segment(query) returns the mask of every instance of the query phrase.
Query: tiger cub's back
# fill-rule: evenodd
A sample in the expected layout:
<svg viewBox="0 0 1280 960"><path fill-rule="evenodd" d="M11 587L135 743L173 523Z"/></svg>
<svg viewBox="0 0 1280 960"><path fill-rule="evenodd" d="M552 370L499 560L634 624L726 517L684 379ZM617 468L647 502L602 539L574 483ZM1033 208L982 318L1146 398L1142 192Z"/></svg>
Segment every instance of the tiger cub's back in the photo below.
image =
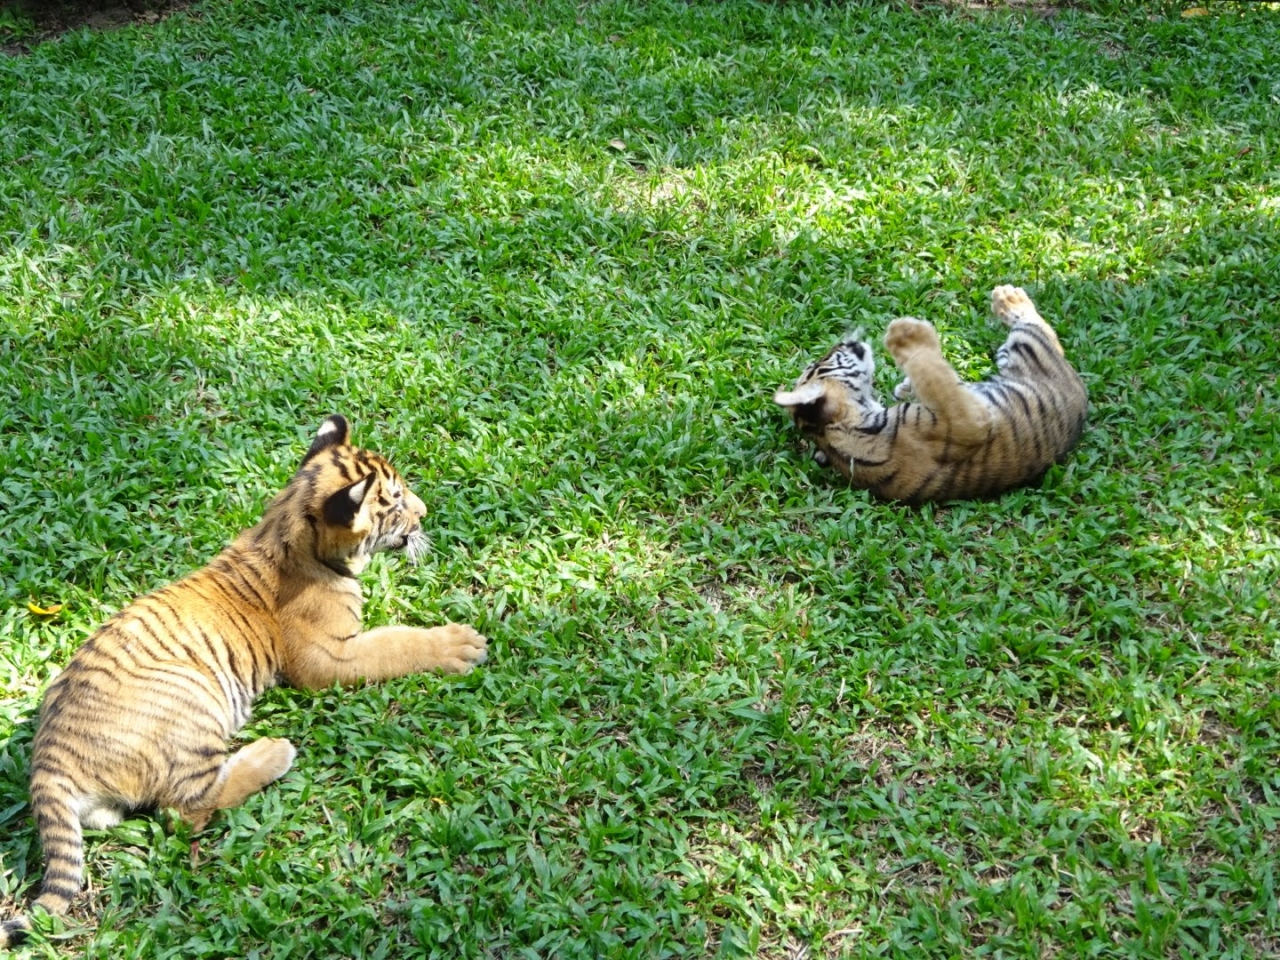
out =
<svg viewBox="0 0 1280 960"><path fill-rule="evenodd" d="M964 385L986 403L992 412L990 434L982 454L983 466L969 477L958 470L952 483L953 498L994 494L1036 482L1055 464L1063 460L1079 441L1087 421L1088 400L1085 385L1075 368L1068 362L1054 330L1043 321L1019 289L1002 287L993 292L995 314L1010 323L1009 335L996 353L997 374L989 379Z"/></svg>

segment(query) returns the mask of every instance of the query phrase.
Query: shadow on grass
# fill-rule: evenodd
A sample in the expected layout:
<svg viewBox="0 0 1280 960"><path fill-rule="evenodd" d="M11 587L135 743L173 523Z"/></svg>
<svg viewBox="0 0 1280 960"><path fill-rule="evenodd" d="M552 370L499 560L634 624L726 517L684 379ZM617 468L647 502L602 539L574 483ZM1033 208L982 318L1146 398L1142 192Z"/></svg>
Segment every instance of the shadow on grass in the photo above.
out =
<svg viewBox="0 0 1280 960"><path fill-rule="evenodd" d="M107 281L142 292L196 279L243 289L255 296L413 300L416 285L462 283L492 276L529 277L595 257L607 268L607 250L639 243L682 243L733 224L727 260L749 263L751 248L784 254L798 230L843 235L845 268L862 266L854 249L895 250L917 269L921 252L952 276L986 272L959 253L973 232L1017 232L1040 260L1088 262L1103 274L1122 268L1069 224L1089 214L1059 186L1080 179L1125 183L1158 177L1176 186L1187 144L1237 189L1270 177L1262 152L1228 148L1243 128L1233 100L1200 96L1193 90L1242 84L1239 62L1208 56L1176 67L1162 57L1213 42L1182 24L1164 25L1164 48L1133 28L1119 36L1093 23L1073 45L1006 15L947 16L865 8L847 14L850 35L824 34L831 47L806 50L783 85L767 89L750 77L780 56L763 41L788 18L784 11L760 8L728 28L711 7L694 6L662 33L655 12L629 11L607 38L608 13L563 33L535 22L504 41L506 67L480 86L473 71L490 49L486 15L447 6L425 24L389 11L387 20L326 25L293 43L296 56L252 67L219 57L142 55L111 105L102 138L86 129L98 158L71 172L66 218L95 220L103 227L83 251ZM1003 93L998 101L971 89L969 60L954 56L950 44L994 44L1003 54L983 61L983 81ZM913 18L930 17L940 35L916 53L893 46L891 37ZM428 70L411 59L396 78L369 72L404 51L420 56L427 40L439 41ZM73 113L103 95L45 83L43 93ZM911 219L958 225L920 250L910 248ZM247 123L242 104L288 99L273 124ZM887 160L912 182L876 182L872 169ZM153 115L157 106L166 116L202 117L201 135ZM643 191L662 200L639 212L633 198ZM914 296L921 297L936 279L926 267ZM888 278L871 275L859 282L883 290Z"/></svg>
<svg viewBox="0 0 1280 960"><path fill-rule="evenodd" d="M0 5L0 55L19 56L29 54L37 45L55 39L63 34L84 29L95 31L112 30L131 25L148 25L191 6L195 0L75 0L1 0Z"/></svg>
<svg viewBox="0 0 1280 960"><path fill-rule="evenodd" d="M51 54L39 89L66 124L50 146L37 103L21 103L13 156L40 150L51 184L14 166L9 319L0 334L22 365L0 423L11 480L32 498L7 502L11 537L39 548L10 558L18 592L65 581L117 596L196 566L257 513L321 415L347 411L360 439L423 474L451 556L436 570L397 577L434 594L420 614L475 608L501 644L471 728L512 727L468 756L475 795L509 803L498 827L534 833L524 807L530 781L554 797L539 821L568 836L580 810L620 793L623 822L652 811L634 798L638 772L655 775L654 812L688 814L711 924L770 916L763 899L714 902L741 871L763 810L834 837L858 816L872 843L837 842L816 867L886 848L908 872L891 904L921 926L952 875L941 855L1009 862L1047 837L1059 812L1111 799L1086 766L1112 736L1153 737L1151 717L1197 683L1192 655L1167 656L1176 625L1231 605L1230 593L1196 574L1220 511L1228 524L1265 509L1277 445L1264 402L1277 371L1249 351L1274 337L1275 217L1251 198L1270 177L1261 117L1201 90L1258 78L1228 61L1170 59L1218 41L1174 24L1187 44L1084 24L1078 43L1007 18L941 21L937 37L906 45L919 21L857 7L792 40L796 9L754 6L726 21L721 5L583 8L584 26L523 19L505 32L470 5L307 18L308 7L261 28L85 43L85 58L123 56L125 78L104 88ZM909 511L873 505L794 453L792 429L768 397L836 334L912 312L934 320L969 369L980 372L997 340L984 301L997 282L1030 285L1091 387L1093 428L1047 487L988 504ZM990 859L979 847L998 832L976 806L961 810L988 831L966 848L913 845L914 811L945 810L959 788L984 783L995 806L1006 790L989 752L1049 796ZM885 726L865 758L847 733L826 735L858 708ZM1028 714L1050 756L1033 769L1009 719ZM716 762L704 785L684 783L666 748ZM1118 840L1092 864L1100 873L1144 867ZM878 756L938 746L940 757L869 773ZM6 839L5 862L35 860L27 824ZM563 741L595 724L609 737L566 760ZM481 850L456 879L476 886L502 855ZM17 766L2 779L10 807L26 792ZM442 930L468 903L444 897L436 908ZM454 789L412 769L424 797ZM1123 781L1106 816L1138 804ZM996 50L979 72L955 50ZM525 874L517 880L548 904L557 898ZM68 629L53 656L61 663L79 638ZM585 771L564 803L566 764ZM703 805L732 821L714 836ZM865 872L886 895L898 874ZM281 43L256 60L237 46ZM863 785L881 808L857 807ZM1124 781L1126 754L1105 772ZM580 863L561 847L557 871Z"/></svg>

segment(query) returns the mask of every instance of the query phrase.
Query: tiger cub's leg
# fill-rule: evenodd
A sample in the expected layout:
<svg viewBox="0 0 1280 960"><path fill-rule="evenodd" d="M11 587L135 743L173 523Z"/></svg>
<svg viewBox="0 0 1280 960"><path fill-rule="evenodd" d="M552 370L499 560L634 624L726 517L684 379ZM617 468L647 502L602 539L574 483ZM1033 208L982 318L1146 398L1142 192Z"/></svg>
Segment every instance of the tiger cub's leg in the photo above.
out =
<svg viewBox="0 0 1280 960"><path fill-rule="evenodd" d="M999 321L1011 328L1010 337L996 353L997 368L1003 373L1011 362L1015 362L1014 347L1015 342L1013 329L1023 324L1033 328L1047 340L1048 347L1063 357L1064 352L1053 328L1043 319L1032 301L1022 288L1010 285L1002 285L994 288L991 295L992 312Z"/></svg>
<svg viewBox="0 0 1280 960"><path fill-rule="evenodd" d="M466 673L487 658L487 639L471 627L460 624L449 624L429 629L402 626L386 626L367 631L333 645L316 642L297 650L292 661L286 665L286 676L291 684L307 689L321 689L336 682L346 685L362 681L382 681L421 672L452 674Z"/></svg>
<svg viewBox="0 0 1280 960"><path fill-rule="evenodd" d="M959 377L943 356L935 329L930 323L912 318L898 318L891 323L885 335L885 346L905 375L912 391L922 404L938 418L940 431L957 444L976 445L986 441L991 423L990 414L986 406L961 382Z"/></svg>
<svg viewBox="0 0 1280 960"><path fill-rule="evenodd" d="M263 738L248 744L237 751L224 761L220 774L210 789L202 796L179 809L179 814L197 830L202 829L217 810L233 808L283 775L291 766L297 752L288 740L280 738Z"/></svg>

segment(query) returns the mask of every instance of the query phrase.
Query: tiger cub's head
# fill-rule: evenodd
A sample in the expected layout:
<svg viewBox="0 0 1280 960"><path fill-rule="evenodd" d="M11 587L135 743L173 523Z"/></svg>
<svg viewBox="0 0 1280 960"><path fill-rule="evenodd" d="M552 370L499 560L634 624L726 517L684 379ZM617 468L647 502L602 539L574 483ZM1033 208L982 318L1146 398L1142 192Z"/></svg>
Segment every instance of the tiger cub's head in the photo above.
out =
<svg viewBox="0 0 1280 960"><path fill-rule="evenodd" d="M288 511L293 521L306 524L297 540L309 540L316 559L337 572L353 577L365 567L374 553L386 550L402 550L414 562L424 553L428 543L419 523L427 511L422 500L413 493L390 463L378 454L352 446L347 419L335 414L322 423L295 476L270 509Z"/></svg>
<svg viewBox="0 0 1280 960"><path fill-rule="evenodd" d="M822 358L808 365L791 390L778 390L774 396L775 402L789 410L797 427L806 438L815 439L822 435L829 424L848 422L857 425L875 404L873 386L875 363L871 347L856 332L838 343ZM821 463L827 463L827 455L819 449L814 456Z"/></svg>

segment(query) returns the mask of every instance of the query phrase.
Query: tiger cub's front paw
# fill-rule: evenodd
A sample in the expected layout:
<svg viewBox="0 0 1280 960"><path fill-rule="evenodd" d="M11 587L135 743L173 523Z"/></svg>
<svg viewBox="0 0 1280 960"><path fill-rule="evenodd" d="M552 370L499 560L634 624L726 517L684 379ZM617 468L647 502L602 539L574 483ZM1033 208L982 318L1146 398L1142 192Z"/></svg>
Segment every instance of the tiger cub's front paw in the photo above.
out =
<svg viewBox="0 0 1280 960"><path fill-rule="evenodd" d="M487 659L487 639L471 626L459 624L448 624L435 629L436 639L437 670L442 673L459 674L466 673Z"/></svg>
<svg viewBox="0 0 1280 960"><path fill-rule="evenodd" d="M941 350L934 326L926 321L910 318L897 318L889 325L884 338L885 346L900 367L913 354L921 349Z"/></svg>
<svg viewBox="0 0 1280 960"><path fill-rule="evenodd" d="M901 401L905 401L915 399L915 393L911 382L910 377L906 377L893 389L893 395L896 400Z"/></svg>

